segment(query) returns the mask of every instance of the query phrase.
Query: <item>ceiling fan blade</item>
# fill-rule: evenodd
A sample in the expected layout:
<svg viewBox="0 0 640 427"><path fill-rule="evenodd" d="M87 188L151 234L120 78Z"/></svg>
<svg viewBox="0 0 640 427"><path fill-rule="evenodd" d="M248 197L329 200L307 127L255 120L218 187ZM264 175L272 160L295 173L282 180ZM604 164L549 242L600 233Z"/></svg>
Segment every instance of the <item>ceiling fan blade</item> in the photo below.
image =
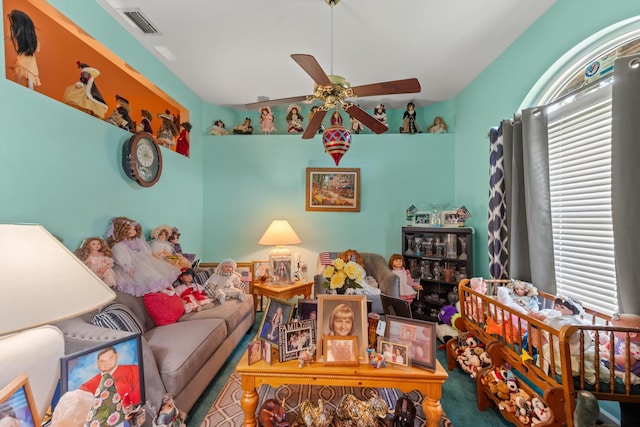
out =
<svg viewBox="0 0 640 427"><path fill-rule="evenodd" d="M271 100L262 101L251 103L245 104L245 107L250 110L253 109L259 109L263 107L280 104L297 102L306 101L307 96L297 96L295 97L283 98Z"/></svg>
<svg viewBox="0 0 640 427"><path fill-rule="evenodd" d="M316 60L312 55L304 54L292 54L291 57L313 80L317 84L323 86L331 85L332 83L327 75Z"/></svg>
<svg viewBox="0 0 640 427"><path fill-rule="evenodd" d="M415 78L408 79L375 83L366 85L352 87L353 92L359 97L373 96L391 94L417 93L421 91L421 87L419 81Z"/></svg>
<svg viewBox="0 0 640 427"><path fill-rule="evenodd" d="M326 110L319 110L314 113L305 131L302 136L302 139L312 139L315 135L320 127L321 124L327 112Z"/></svg>
<svg viewBox="0 0 640 427"><path fill-rule="evenodd" d="M386 132L388 129L388 127L366 112L359 107L354 104L350 104L349 106L344 109L348 114L358 120L376 134L380 134Z"/></svg>

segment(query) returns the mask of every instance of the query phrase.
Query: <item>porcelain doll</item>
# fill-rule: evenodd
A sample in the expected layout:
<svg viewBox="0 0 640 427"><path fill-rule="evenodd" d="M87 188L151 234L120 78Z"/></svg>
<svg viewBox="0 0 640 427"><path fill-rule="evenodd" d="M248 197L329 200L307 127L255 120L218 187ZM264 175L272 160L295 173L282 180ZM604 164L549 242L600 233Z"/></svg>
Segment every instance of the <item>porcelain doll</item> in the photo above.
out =
<svg viewBox="0 0 640 427"><path fill-rule="evenodd" d="M157 141L159 144L171 149L173 151L175 147L175 143L174 139L178 136L178 130L174 121L174 117L167 109L164 113L157 115L162 121L161 125L157 133Z"/></svg>
<svg viewBox="0 0 640 427"><path fill-rule="evenodd" d="M240 135L251 135L253 132L253 127L251 124L251 120L249 117L245 117L243 124L235 126L234 126L233 130L233 134Z"/></svg>
<svg viewBox="0 0 640 427"><path fill-rule="evenodd" d="M100 74L99 70L79 61L76 66L81 70L79 81L72 85L67 87L63 95L62 101L89 114L97 117L103 119L106 114L108 107L102 95L95 84L95 80Z"/></svg>
<svg viewBox="0 0 640 427"><path fill-rule="evenodd" d="M40 45L35 30L34 24L28 14L14 8L8 15L10 27L10 35L13 46L17 54L14 70L16 75L16 80L19 84L25 81L28 88L33 89L41 84L35 53L40 50Z"/></svg>
<svg viewBox="0 0 640 427"><path fill-rule="evenodd" d="M179 241L181 234L177 227L172 227L172 231L168 239L168 240L173 246L176 253L181 255L185 257L188 261L192 263L192 267L197 266L196 258L196 254L188 253L184 253L180 244Z"/></svg>
<svg viewBox="0 0 640 427"><path fill-rule="evenodd" d="M294 134L298 134L304 131L302 124L303 119L300 113L300 108L297 104L293 104L288 107L286 119L288 124L288 133Z"/></svg>
<svg viewBox="0 0 640 427"><path fill-rule="evenodd" d="M146 132L153 135L153 131L151 125L151 121L153 118L152 114L147 110L142 108L141 113L141 121L136 130L139 132Z"/></svg>
<svg viewBox="0 0 640 427"><path fill-rule="evenodd" d="M111 228L108 233L107 240L111 248L115 264L114 269L116 277L116 290L136 296L141 296L147 293L159 291L163 289L170 288L180 273L180 269L170 263L161 260L153 256L150 246L142 236L141 226L137 222L125 217L117 217L113 219Z"/></svg>
<svg viewBox="0 0 640 427"><path fill-rule="evenodd" d="M433 134L446 133L448 129L448 127L444 121L441 116L436 116L434 119L433 123L428 127L428 132Z"/></svg>
<svg viewBox="0 0 640 427"><path fill-rule="evenodd" d="M180 297L183 303L185 309L185 313L189 313L193 311L200 311L204 305L212 303L212 301L207 294L204 286L198 284L193 282L193 277L194 273L192 269L186 268L180 275L174 285L174 290Z"/></svg>
<svg viewBox="0 0 640 427"><path fill-rule="evenodd" d="M189 135L191 128L192 130L192 125L188 122L184 122L179 125L181 129L177 141L176 152L188 157L190 156L190 148Z"/></svg>
<svg viewBox="0 0 640 427"><path fill-rule="evenodd" d="M242 289L242 277L237 271L237 264L233 259L227 258L220 262L216 269L215 273L206 281L204 285L205 289L209 289L209 293L223 305L228 298L235 298L244 301L246 297Z"/></svg>
<svg viewBox="0 0 640 427"><path fill-rule="evenodd" d="M131 110L130 108L129 101L116 93L116 106L117 104L116 110L121 116L126 123L125 129L131 132L135 132L135 125L130 115Z"/></svg>
<svg viewBox="0 0 640 427"><path fill-rule="evenodd" d="M112 253L107 244L101 237L91 237L84 240L80 247L75 252L76 256L82 261L101 279L110 287L115 287L116 283L116 277L113 269L114 265L114 261L112 257Z"/></svg>
<svg viewBox="0 0 640 427"><path fill-rule="evenodd" d="M350 119L351 131L356 134L358 134L363 130L363 126L361 122L355 118L354 117L350 117Z"/></svg>
<svg viewBox="0 0 640 427"><path fill-rule="evenodd" d="M395 275L400 278L400 297L411 304L417 295L417 290L421 290L422 288L419 284L415 284L409 270L405 268L404 259L401 254L393 254L389 259L389 267Z"/></svg>
<svg viewBox="0 0 640 427"><path fill-rule="evenodd" d="M276 129L274 125L274 116L272 112L270 107L263 107L260 111L260 115L259 119L261 126L261 130L263 134L269 135L275 133Z"/></svg>
<svg viewBox="0 0 640 427"><path fill-rule="evenodd" d="M377 120L382 123L386 126L388 126L386 111L384 104L378 104L374 109L373 117Z"/></svg>
<svg viewBox="0 0 640 427"><path fill-rule="evenodd" d="M219 136L227 135L228 133L222 120L216 120L210 130L210 135L221 135Z"/></svg>
<svg viewBox="0 0 640 427"><path fill-rule="evenodd" d="M417 125L416 121L416 117L415 104L412 102L408 102L406 110L403 115L403 125L400 129L400 133L408 133L412 134L417 133L421 133Z"/></svg>
<svg viewBox="0 0 640 427"><path fill-rule="evenodd" d="M338 110L337 109L333 111L333 112L330 119L330 122L332 126L342 126L343 124L343 119Z"/></svg>
<svg viewBox="0 0 640 427"><path fill-rule="evenodd" d="M632 384L638 384L638 377L640 374L640 315L634 314L616 314L612 316L611 322L613 327L636 328L639 332L629 332L629 345L630 371L633 375L631 379ZM626 347L626 332L614 332L614 352L615 370L621 372L625 372L626 358L627 354ZM609 367L610 351L610 342L606 342L600 345L600 357L606 367Z"/></svg>
<svg viewBox="0 0 640 427"><path fill-rule="evenodd" d="M158 227L157 227L152 231L150 235L153 240L149 242L153 255L158 258L171 263L181 269L186 268L192 268L191 262L182 255L176 252L175 247L168 239L172 233L172 229L167 225L163 225Z"/></svg>

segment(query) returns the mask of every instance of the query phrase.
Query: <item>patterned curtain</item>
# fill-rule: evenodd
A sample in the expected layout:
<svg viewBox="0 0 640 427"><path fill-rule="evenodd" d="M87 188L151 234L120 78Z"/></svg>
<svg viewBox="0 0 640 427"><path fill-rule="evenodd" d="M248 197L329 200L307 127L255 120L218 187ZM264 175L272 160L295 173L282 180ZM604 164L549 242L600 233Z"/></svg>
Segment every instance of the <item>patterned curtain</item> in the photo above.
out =
<svg viewBox="0 0 640 427"><path fill-rule="evenodd" d="M491 129L490 134L490 187L488 221L489 269L491 278L496 279L505 279L509 277L508 268L509 255L508 248L508 233L506 219L505 192L504 161L503 126L501 124L499 129Z"/></svg>

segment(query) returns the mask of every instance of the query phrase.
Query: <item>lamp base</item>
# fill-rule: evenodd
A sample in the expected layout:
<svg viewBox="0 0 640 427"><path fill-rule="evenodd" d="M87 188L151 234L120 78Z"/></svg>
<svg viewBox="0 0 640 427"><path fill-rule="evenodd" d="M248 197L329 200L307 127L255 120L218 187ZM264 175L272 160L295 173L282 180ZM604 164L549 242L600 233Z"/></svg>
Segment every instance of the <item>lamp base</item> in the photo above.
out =
<svg viewBox="0 0 640 427"><path fill-rule="evenodd" d="M294 267L292 254L290 250L282 246L277 246L269 252L270 278L271 284L276 285L285 285L292 284L294 281L293 277Z"/></svg>

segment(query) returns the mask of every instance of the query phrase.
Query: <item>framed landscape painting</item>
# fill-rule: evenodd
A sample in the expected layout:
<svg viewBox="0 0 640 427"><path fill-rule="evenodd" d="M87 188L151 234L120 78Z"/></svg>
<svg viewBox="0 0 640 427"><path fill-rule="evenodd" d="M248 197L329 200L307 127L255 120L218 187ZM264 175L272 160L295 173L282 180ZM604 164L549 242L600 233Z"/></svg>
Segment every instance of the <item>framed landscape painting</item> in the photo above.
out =
<svg viewBox="0 0 640 427"><path fill-rule="evenodd" d="M325 211L356 212L360 211L360 168L306 168L306 202L305 207L306 211Z"/></svg>

